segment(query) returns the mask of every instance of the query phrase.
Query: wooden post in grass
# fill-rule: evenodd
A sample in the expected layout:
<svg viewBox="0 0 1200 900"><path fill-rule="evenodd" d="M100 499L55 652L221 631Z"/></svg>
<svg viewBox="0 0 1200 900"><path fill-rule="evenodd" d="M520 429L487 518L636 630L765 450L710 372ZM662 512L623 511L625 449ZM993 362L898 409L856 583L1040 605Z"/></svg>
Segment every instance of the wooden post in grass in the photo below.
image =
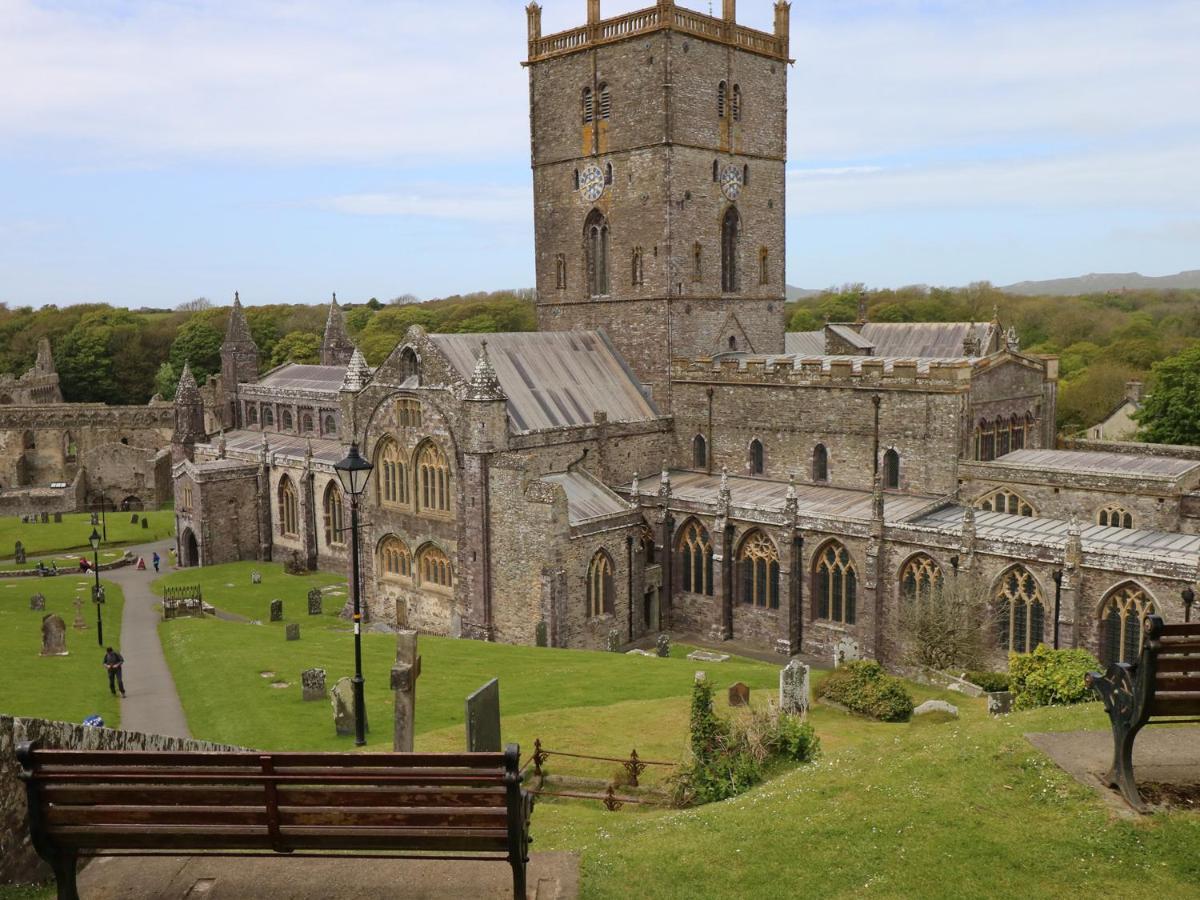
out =
<svg viewBox="0 0 1200 900"><path fill-rule="evenodd" d="M417 652L417 632L413 630L400 630L397 636L397 660L391 671L391 686L395 694L394 704L395 710L394 752L412 752L415 716L416 681L420 674L421 660Z"/></svg>

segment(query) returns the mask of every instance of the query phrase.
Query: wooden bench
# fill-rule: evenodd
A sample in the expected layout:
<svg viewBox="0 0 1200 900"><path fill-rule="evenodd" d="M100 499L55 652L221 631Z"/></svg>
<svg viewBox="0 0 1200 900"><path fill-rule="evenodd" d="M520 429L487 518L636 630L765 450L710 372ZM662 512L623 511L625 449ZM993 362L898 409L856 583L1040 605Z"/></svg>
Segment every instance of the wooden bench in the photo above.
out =
<svg viewBox="0 0 1200 900"><path fill-rule="evenodd" d="M510 745L504 753L422 754L418 753L172 752L52 750L24 742L17 751L27 789L33 847L54 869L60 900L77 900L76 875L78 856L218 855L369 856L396 858L496 859L511 864L514 896L525 900L532 794L522 789L518 746Z"/></svg>
<svg viewBox="0 0 1200 900"><path fill-rule="evenodd" d="M1166 625L1158 615L1150 615L1143 621L1144 639L1141 654L1136 664L1118 663L1110 665L1105 673L1093 672L1086 676L1087 683L1100 697L1110 718L1114 740L1114 760L1106 778L1108 786L1118 788L1128 803L1139 812L1148 811L1134 780L1132 754L1135 737L1144 725L1200 721L1200 623Z"/></svg>

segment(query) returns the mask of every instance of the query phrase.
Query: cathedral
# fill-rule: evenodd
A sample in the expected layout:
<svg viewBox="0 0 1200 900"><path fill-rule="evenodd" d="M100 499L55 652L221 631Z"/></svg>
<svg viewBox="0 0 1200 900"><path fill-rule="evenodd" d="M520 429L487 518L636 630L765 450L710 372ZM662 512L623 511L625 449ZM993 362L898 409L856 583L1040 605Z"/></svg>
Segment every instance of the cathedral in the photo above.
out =
<svg viewBox="0 0 1200 900"><path fill-rule="evenodd" d="M904 663L906 612L952 582L981 596L988 609L986 642L997 659L1038 646L1085 647L1108 661L1136 656L1144 613L1183 620L1200 567L1200 453L1140 444L1056 450L1057 359L1022 353L1015 331L999 322L910 324L835 321L812 333L785 333L785 183L790 4L779 0L771 33L738 25L734 0L725 0L719 17L677 7L671 0L607 20L590 0L585 25L543 36L538 4L526 9L538 322L536 334L430 334L415 326L376 369L369 366L348 337L336 299L330 305L319 365L285 364L259 376L258 353L236 296L215 387L221 430L207 428L201 390L186 371L176 397L173 478L181 563L187 565L288 558L333 571L349 567L348 506L332 467L354 441L374 466L364 501L360 562L370 620L461 638L594 649L622 646L662 631L829 659L836 651Z"/></svg>

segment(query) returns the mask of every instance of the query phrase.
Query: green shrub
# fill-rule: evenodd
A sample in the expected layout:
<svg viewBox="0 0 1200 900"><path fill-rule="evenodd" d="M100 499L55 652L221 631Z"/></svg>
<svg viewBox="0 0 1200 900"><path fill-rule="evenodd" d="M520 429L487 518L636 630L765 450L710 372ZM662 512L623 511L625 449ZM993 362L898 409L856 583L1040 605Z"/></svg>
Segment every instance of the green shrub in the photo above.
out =
<svg viewBox="0 0 1200 900"><path fill-rule="evenodd" d="M1084 681L1088 672L1100 669L1100 663L1093 655L1084 650L1052 650L1040 644L1032 654L1009 654L1010 688L1014 694L1014 709L1026 709L1039 706L1072 704L1092 699L1092 693Z"/></svg>
<svg viewBox="0 0 1200 900"><path fill-rule="evenodd" d="M831 672L821 686L818 695L842 705L854 712L884 721L893 722L905 721L910 718L914 707L913 700L900 679L886 674L880 664L873 660L861 660L848 663Z"/></svg>
<svg viewBox="0 0 1200 900"><path fill-rule="evenodd" d="M820 743L811 724L792 714L780 713L777 717L777 725L773 746L778 754L788 759L803 762L811 761L819 752Z"/></svg>
<svg viewBox="0 0 1200 900"><path fill-rule="evenodd" d="M979 671L970 671L963 674L963 678L972 684L976 685L986 692L993 692L1008 691L1010 687L1010 674L1001 672Z"/></svg>

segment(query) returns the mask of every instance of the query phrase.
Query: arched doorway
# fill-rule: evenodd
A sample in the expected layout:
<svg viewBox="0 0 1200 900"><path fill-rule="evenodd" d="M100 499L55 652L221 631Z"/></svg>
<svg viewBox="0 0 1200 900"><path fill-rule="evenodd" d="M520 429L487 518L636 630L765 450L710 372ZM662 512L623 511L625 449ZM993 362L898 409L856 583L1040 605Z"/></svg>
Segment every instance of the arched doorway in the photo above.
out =
<svg viewBox="0 0 1200 900"><path fill-rule="evenodd" d="M125 498L122 502L121 507L123 511L142 511L144 508L144 503L139 497L132 495Z"/></svg>
<svg viewBox="0 0 1200 900"><path fill-rule="evenodd" d="M180 567L190 567L200 565L198 543L194 533L190 528L184 530L180 538L179 557Z"/></svg>

